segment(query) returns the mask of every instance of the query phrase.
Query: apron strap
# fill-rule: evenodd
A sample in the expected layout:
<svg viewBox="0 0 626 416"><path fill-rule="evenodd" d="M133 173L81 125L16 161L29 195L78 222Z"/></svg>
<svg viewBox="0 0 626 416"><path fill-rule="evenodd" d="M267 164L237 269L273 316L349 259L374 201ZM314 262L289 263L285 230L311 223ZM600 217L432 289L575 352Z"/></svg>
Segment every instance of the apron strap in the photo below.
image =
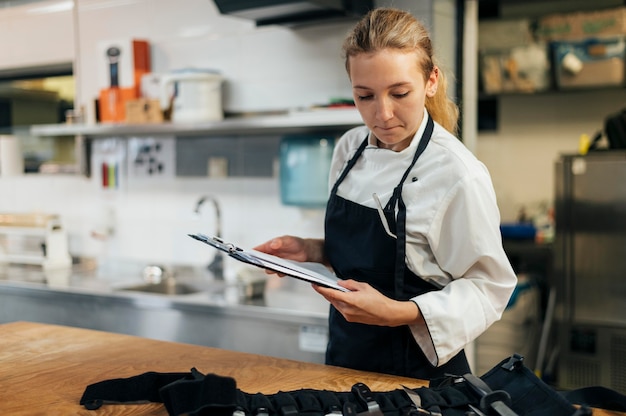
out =
<svg viewBox="0 0 626 416"><path fill-rule="evenodd" d="M352 158L347 162L346 166L341 174L335 183L331 191L331 195L336 194L338 187L343 181L349 172L356 163L358 159L363 152L367 145L368 144L369 134L368 134L360 145Z"/></svg>
<svg viewBox="0 0 626 416"><path fill-rule="evenodd" d="M434 123L429 114L427 124L410 165L405 172L400 182L394 189L392 196L384 209L393 214L397 204L398 210L396 224L396 257L394 286L395 298L399 300L403 293L404 282L406 247L406 206L402 197L402 189L405 182L416 162L428 145L434 129Z"/></svg>
<svg viewBox="0 0 626 416"><path fill-rule="evenodd" d="M400 186L405 182L411 170L414 166L416 162L421 155L424 151L430 141L434 128L434 123L430 115L428 115L427 124L424 131L417 149L411 164L405 172L399 185Z"/></svg>
<svg viewBox="0 0 626 416"><path fill-rule="evenodd" d="M386 205L385 210L395 210L397 202L401 197L401 193L403 185L415 164L428 145L434 129L434 123L429 114L428 117L427 124L419 143L411 163L404 173L403 176L398 184L394 189L392 196Z"/></svg>

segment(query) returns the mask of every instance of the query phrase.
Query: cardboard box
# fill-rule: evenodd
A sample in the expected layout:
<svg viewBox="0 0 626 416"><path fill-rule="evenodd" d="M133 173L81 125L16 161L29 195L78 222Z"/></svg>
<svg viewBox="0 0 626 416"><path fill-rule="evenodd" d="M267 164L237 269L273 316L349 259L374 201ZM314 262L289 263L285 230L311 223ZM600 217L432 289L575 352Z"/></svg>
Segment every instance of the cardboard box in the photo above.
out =
<svg viewBox="0 0 626 416"><path fill-rule="evenodd" d="M533 43L533 36L529 19L503 20L500 19L496 20L481 20L478 29L478 50L507 50L516 47L523 46L527 46Z"/></svg>
<svg viewBox="0 0 626 416"><path fill-rule="evenodd" d="M536 33L539 38L545 41L560 40L579 40L591 37L600 37L607 36L626 35L626 7L620 7L611 9L589 12L582 12L548 15L539 19Z"/></svg>
<svg viewBox="0 0 626 416"><path fill-rule="evenodd" d="M488 50L480 52L480 72L483 92L490 94L496 94L506 92L524 92L529 93L546 90L550 87L550 68L549 49L546 43L535 43L527 46L515 47L508 50Z"/></svg>
<svg viewBox="0 0 626 416"><path fill-rule="evenodd" d="M126 122L134 124L151 123L158 123L164 121L163 113L160 107L160 100L141 98L126 102Z"/></svg>
<svg viewBox="0 0 626 416"><path fill-rule="evenodd" d="M128 101L133 100L137 98L136 91L134 87L121 88L117 87L105 88L100 90L98 106L100 122L106 123L111 122L122 122L126 121L126 113L125 108Z"/></svg>
<svg viewBox="0 0 626 416"><path fill-rule="evenodd" d="M574 42L556 42L552 44L556 83L559 89L566 89L590 87L617 86L623 86L625 82L625 70L626 42L624 36L610 38L592 39Z"/></svg>

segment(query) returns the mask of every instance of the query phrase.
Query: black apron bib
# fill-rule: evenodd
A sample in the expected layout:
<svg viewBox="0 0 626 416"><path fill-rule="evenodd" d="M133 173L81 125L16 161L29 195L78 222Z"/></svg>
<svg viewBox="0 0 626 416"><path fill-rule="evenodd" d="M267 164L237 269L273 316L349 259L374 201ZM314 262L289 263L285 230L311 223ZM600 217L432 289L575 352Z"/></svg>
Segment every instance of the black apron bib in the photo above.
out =
<svg viewBox="0 0 626 416"><path fill-rule="evenodd" d="M336 195L338 187L353 167L367 145L367 136L334 185L330 195L325 217L325 254L337 275L343 279L352 279L368 283L386 296L402 301L438 288L418 277L407 268L405 262L405 235L406 208L401 193L403 185L412 168L430 140L434 125L429 115L427 124L411 164L405 172L384 209L385 216L391 230L395 230L396 238L391 237L384 229L377 210L347 200ZM362 370L426 379L442 376L446 373L464 374L470 371L463 350L442 367L433 367L418 346L408 326L389 327L350 323L331 305L329 319L329 341L326 354L326 364Z"/></svg>

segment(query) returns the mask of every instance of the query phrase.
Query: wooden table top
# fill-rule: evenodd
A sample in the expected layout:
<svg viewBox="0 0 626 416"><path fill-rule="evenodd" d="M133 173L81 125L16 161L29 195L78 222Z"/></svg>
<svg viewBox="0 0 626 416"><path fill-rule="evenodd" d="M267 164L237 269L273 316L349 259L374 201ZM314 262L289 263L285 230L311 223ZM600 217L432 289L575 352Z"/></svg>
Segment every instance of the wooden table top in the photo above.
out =
<svg viewBox="0 0 626 416"><path fill-rule="evenodd" d="M355 382L363 382L375 391L385 391L399 388L401 383L411 387L419 387L427 384L420 380L356 371L342 368L185 344L154 340L126 335L52 325L23 322L0 324L0 415L87 415L91 416L112 415L168 415L162 404L130 405L105 405L96 412L88 411L78 403L85 389L90 384L107 379L131 377L148 371L165 372L189 372L193 366L201 372L233 377L241 391L271 393L309 388L348 391Z"/></svg>
<svg viewBox="0 0 626 416"><path fill-rule="evenodd" d="M106 405L96 411L89 411L80 405L79 401L87 385L107 379L129 377L149 371L164 372L187 372L194 366L201 372L233 377L241 391L271 393L308 388L347 391L357 382L363 382L375 391L387 391L397 389L402 384L412 387L426 386L426 381L351 370L342 368L185 344L153 340L133 336L30 322L17 322L0 325L0 415L80 415L91 416L114 415L167 415L165 408L160 403L123 405ZM593 413L600 416L621 415L621 413L597 410Z"/></svg>

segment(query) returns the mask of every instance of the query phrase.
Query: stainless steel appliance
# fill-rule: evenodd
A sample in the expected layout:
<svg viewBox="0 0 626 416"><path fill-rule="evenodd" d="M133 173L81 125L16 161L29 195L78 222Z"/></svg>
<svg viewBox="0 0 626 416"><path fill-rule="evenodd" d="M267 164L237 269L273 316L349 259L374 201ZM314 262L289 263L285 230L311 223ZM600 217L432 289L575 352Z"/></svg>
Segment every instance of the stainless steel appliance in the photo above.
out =
<svg viewBox="0 0 626 416"><path fill-rule="evenodd" d="M555 219L556 224L554 273L557 296L557 321L559 329L559 342L558 381L559 387L569 389L601 384L626 394L626 151L595 151L585 156L570 155L561 157L556 164L556 186Z"/></svg>

